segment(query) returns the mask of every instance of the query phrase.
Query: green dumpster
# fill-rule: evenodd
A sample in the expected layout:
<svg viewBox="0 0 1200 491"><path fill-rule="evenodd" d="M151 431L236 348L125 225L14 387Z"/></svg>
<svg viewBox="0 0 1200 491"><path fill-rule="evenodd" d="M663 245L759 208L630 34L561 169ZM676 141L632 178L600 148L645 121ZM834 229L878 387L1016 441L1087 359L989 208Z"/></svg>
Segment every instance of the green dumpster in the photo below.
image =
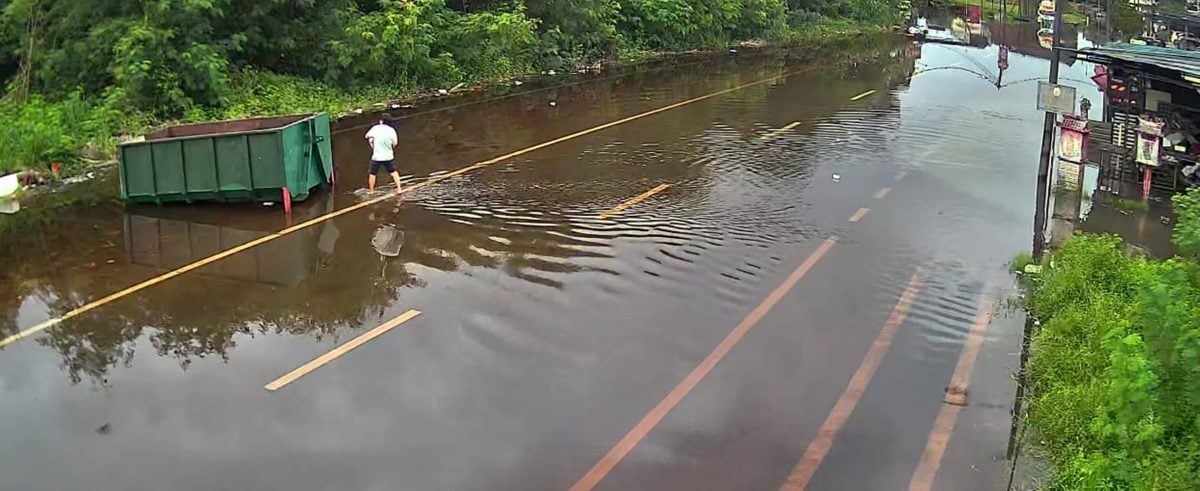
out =
<svg viewBox="0 0 1200 491"><path fill-rule="evenodd" d="M325 113L249 119L173 126L147 135L144 141L124 143L119 147L121 195L128 202L162 202L221 200L286 201L282 193L289 193L291 200L304 200L315 187L333 180L331 140L329 118Z"/></svg>

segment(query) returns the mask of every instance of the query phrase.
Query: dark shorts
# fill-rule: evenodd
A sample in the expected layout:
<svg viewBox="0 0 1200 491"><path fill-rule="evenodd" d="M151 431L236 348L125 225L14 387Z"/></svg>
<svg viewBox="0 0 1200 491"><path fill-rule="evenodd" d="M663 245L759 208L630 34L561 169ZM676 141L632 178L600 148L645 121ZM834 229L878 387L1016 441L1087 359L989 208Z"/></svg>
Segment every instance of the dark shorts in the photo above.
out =
<svg viewBox="0 0 1200 491"><path fill-rule="evenodd" d="M386 170L388 174L395 172L395 167L393 161L375 161L371 161L369 173L371 175L376 175L380 169Z"/></svg>

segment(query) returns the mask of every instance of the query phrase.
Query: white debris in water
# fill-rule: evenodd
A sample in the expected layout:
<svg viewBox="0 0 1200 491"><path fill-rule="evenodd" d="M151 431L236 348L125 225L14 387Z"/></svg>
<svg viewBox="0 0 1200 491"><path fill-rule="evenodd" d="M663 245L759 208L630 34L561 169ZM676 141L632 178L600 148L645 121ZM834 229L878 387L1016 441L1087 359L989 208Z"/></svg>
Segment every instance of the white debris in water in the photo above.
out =
<svg viewBox="0 0 1200 491"><path fill-rule="evenodd" d="M548 75L553 76L557 74L555 70L549 70L547 73Z"/></svg>
<svg viewBox="0 0 1200 491"><path fill-rule="evenodd" d="M359 108L354 110L354 113L360 115L364 113L364 110L361 108Z"/></svg>
<svg viewBox="0 0 1200 491"><path fill-rule="evenodd" d="M514 86L519 86L523 85L523 82L519 80L514 80L513 83Z"/></svg>
<svg viewBox="0 0 1200 491"><path fill-rule="evenodd" d="M449 94L449 91L445 89L438 89L438 91L437 91L439 95L444 96Z"/></svg>
<svg viewBox="0 0 1200 491"><path fill-rule="evenodd" d="M555 101L550 101L549 104L551 107L555 107L557 106L557 102Z"/></svg>
<svg viewBox="0 0 1200 491"><path fill-rule="evenodd" d="M262 202L262 206L267 207L274 206L274 202L269 202L269 201L267 202Z"/></svg>
<svg viewBox="0 0 1200 491"><path fill-rule="evenodd" d="M834 173L832 174L832 178L835 182L839 182L841 178L840 174L836 173Z"/></svg>

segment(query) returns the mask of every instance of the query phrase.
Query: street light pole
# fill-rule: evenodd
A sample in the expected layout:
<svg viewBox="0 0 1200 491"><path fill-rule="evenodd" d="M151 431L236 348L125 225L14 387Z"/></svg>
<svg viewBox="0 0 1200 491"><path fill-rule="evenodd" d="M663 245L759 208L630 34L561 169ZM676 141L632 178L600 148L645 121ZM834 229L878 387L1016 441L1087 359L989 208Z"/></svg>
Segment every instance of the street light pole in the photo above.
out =
<svg viewBox="0 0 1200 491"><path fill-rule="evenodd" d="M1046 112L1045 116L1041 154L1038 170L1037 185L1037 192L1035 204L1034 231L1032 255L1035 260L1040 260L1043 254L1045 245L1045 234L1048 211L1048 196L1051 158L1053 151L1053 133L1057 116L1054 112ZM1052 37L1052 50L1050 63L1049 80L1050 84L1057 84L1059 77L1059 67L1061 59L1061 52L1060 48L1064 17L1068 0L1056 0L1055 7L1054 27Z"/></svg>

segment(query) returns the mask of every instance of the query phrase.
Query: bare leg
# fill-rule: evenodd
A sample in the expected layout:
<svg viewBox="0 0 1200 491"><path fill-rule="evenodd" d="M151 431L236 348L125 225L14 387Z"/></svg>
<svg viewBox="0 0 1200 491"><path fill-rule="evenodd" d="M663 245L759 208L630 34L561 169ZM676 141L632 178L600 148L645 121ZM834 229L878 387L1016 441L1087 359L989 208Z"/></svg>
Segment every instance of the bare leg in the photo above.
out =
<svg viewBox="0 0 1200 491"><path fill-rule="evenodd" d="M370 193L373 193L376 185L376 176L375 174L371 174L369 175L368 184L369 184L368 189Z"/></svg>
<svg viewBox="0 0 1200 491"><path fill-rule="evenodd" d="M396 194L401 194L401 181L398 172L393 171L391 174L392 179L396 186Z"/></svg>

